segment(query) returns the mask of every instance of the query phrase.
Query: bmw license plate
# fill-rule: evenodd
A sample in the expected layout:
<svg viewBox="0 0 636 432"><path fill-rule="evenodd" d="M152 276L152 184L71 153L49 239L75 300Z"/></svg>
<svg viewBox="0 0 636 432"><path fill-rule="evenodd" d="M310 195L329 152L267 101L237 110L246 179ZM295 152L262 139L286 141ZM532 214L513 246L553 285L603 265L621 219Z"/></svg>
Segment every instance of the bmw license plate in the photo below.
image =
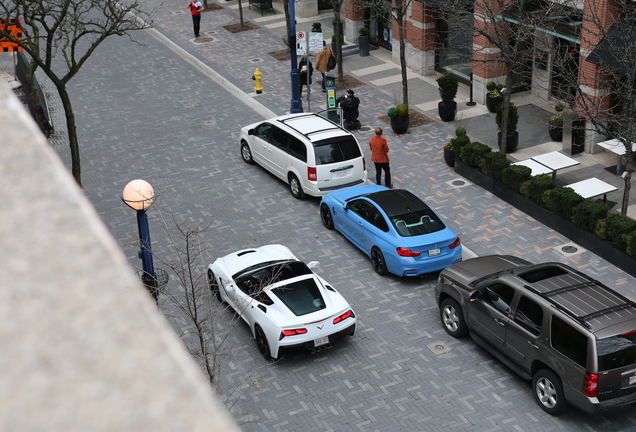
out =
<svg viewBox="0 0 636 432"><path fill-rule="evenodd" d="M319 338L314 340L314 343L315 347L321 346L329 343L329 337L327 336L325 337Z"/></svg>
<svg viewBox="0 0 636 432"><path fill-rule="evenodd" d="M629 380L628 382L630 386L636 384L636 374L635 376L631 376L630 375Z"/></svg>
<svg viewBox="0 0 636 432"><path fill-rule="evenodd" d="M441 253L440 248L436 248L428 251L428 255L431 256L435 256L440 254Z"/></svg>

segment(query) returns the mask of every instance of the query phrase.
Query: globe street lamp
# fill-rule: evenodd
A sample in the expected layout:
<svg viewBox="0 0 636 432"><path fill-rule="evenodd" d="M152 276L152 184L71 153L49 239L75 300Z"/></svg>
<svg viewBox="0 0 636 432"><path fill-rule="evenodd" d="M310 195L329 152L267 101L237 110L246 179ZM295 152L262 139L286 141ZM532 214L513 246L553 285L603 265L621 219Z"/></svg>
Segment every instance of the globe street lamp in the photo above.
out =
<svg viewBox="0 0 636 432"><path fill-rule="evenodd" d="M149 230L148 221L146 211L154 201L155 193L151 185L147 182L138 178L128 183L123 190L122 195L122 201L137 212L137 218L141 250L137 254L142 261L143 271L141 276L142 282L156 301L158 301L158 285L154 267Z"/></svg>

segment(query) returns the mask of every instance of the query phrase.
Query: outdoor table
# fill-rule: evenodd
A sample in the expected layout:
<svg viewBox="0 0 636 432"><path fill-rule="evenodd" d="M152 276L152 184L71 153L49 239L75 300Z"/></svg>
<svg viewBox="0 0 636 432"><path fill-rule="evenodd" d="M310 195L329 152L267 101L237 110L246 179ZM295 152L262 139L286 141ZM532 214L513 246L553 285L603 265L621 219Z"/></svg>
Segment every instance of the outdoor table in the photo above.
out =
<svg viewBox="0 0 636 432"><path fill-rule="evenodd" d="M602 195L603 195L603 202L606 203L606 194L613 191L617 190L617 187L602 181L594 177L592 178L581 181L571 184L565 186L573 189L574 191L585 199L587 199Z"/></svg>
<svg viewBox="0 0 636 432"><path fill-rule="evenodd" d="M621 141L617 139L609 140L597 143L597 145L617 155L616 175L620 175L621 157L625 155L626 151L625 145ZM632 150L636 152L636 144L632 142Z"/></svg>
<svg viewBox="0 0 636 432"><path fill-rule="evenodd" d="M529 167L531 170L531 175L533 176L543 174L552 174L555 172L546 166L531 159L527 159L511 164L514 165L519 165Z"/></svg>
<svg viewBox="0 0 636 432"><path fill-rule="evenodd" d="M552 174L553 180L556 178L556 171L566 168L574 166L581 163L557 151L552 152L532 157L533 160L553 170Z"/></svg>

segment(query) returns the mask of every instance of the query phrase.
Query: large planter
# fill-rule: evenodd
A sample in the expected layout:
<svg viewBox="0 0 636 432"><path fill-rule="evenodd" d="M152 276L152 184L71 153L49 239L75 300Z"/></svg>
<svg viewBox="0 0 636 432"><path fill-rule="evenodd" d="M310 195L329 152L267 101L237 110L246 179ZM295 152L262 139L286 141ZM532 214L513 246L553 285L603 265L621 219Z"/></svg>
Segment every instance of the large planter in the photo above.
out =
<svg viewBox="0 0 636 432"><path fill-rule="evenodd" d="M493 97L491 97L488 93L486 96L486 105L489 111L489 112L494 113L496 112L496 108L503 100L503 96Z"/></svg>
<svg viewBox="0 0 636 432"><path fill-rule="evenodd" d="M391 127L395 134L399 134L398 135L406 133L409 127L409 116L405 116L407 117L397 117L391 118Z"/></svg>
<svg viewBox="0 0 636 432"><path fill-rule="evenodd" d="M359 35L358 39L359 49L359 54L364 57L369 55L369 36L367 35Z"/></svg>
<svg viewBox="0 0 636 432"><path fill-rule="evenodd" d="M580 246L597 255L633 276L636 276L636 259L623 252L610 243L566 220L511 189L510 187L486 175L478 169L469 166L457 159L455 163L455 172L484 189L533 218L568 238Z"/></svg>
<svg viewBox="0 0 636 432"><path fill-rule="evenodd" d="M454 150L443 149L443 154L445 163L450 167L454 167L455 165L455 154Z"/></svg>
<svg viewBox="0 0 636 432"><path fill-rule="evenodd" d="M549 127L549 134L552 140L556 142L561 142L563 138L563 126L561 125L554 125L550 124Z"/></svg>
<svg viewBox="0 0 636 432"><path fill-rule="evenodd" d="M506 149L505 153L508 154L512 153L516 151L518 146L519 135L517 131L516 131L511 135L507 136L506 141ZM500 149L501 149L501 132L498 132L498 138L497 142Z"/></svg>
<svg viewBox="0 0 636 432"><path fill-rule="evenodd" d="M443 101L438 103L438 113L442 121L448 122L454 120L456 114L457 108L457 102L453 101L450 105L443 105Z"/></svg>

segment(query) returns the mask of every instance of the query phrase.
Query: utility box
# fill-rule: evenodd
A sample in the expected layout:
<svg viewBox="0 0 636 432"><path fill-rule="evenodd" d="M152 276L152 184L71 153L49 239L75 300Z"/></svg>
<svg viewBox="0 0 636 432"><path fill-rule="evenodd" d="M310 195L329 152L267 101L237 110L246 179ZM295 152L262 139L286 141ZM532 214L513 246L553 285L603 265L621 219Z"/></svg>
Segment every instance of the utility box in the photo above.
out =
<svg viewBox="0 0 636 432"><path fill-rule="evenodd" d="M564 116L563 128L562 151L570 155L571 155L583 152L585 147L585 120L576 114L569 114Z"/></svg>
<svg viewBox="0 0 636 432"><path fill-rule="evenodd" d="M335 75L326 73L325 76L325 82L326 100L328 113L327 114L327 118L335 123L340 124L340 117L338 114L336 98L336 79Z"/></svg>

